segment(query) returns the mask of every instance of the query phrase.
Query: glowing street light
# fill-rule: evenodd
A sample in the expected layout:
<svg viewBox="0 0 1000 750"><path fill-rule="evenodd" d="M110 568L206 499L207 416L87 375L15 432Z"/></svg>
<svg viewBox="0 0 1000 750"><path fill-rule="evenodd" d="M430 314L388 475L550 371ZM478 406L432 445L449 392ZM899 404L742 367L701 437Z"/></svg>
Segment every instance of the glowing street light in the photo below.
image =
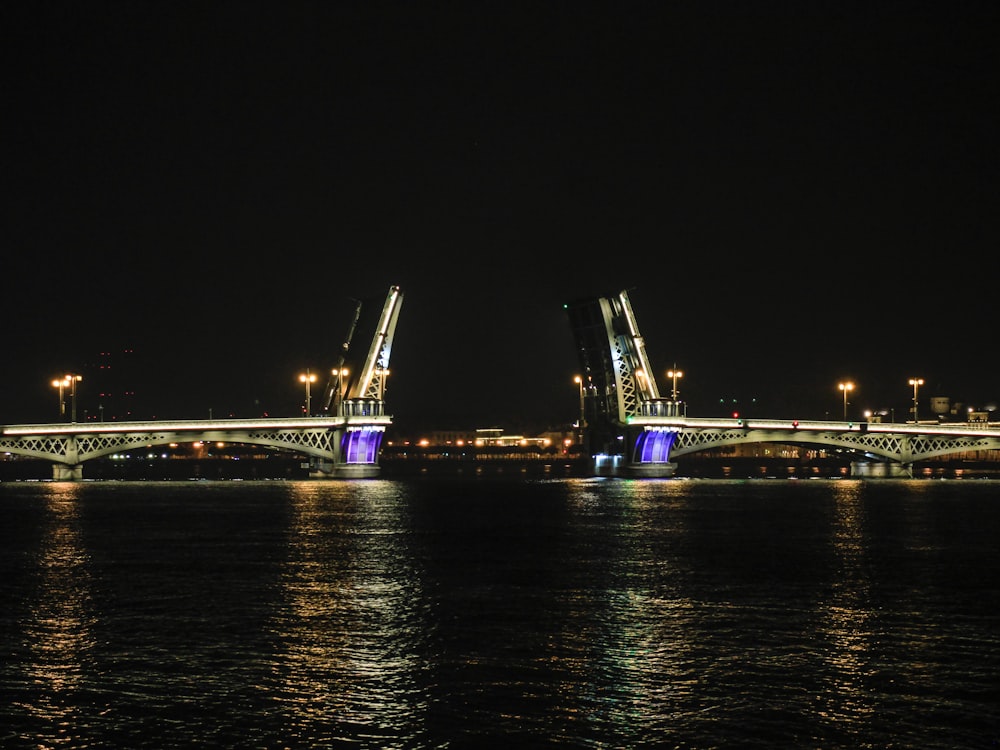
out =
<svg viewBox="0 0 1000 750"><path fill-rule="evenodd" d="M921 378L910 378L908 382L913 388L913 408L912 408L914 419L914 423L915 425L919 424L918 415L918 390L919 386L923 385L925 381Z"/></svg>
<svg viewBox="0 0 1000 750"><path fill-rule="evenodd" d="M334 368L331 371L332 380L328 389L327 402L324 407L327 410L332 414L341 414L343 400L346 395L346 390L349 384L347 378L349 374L349 370L345 368L339 369Z"/></svg>
<svg viewBox="0 0 1000 750"><path fill-rule="evenodd" d="M311 373L307 367L306 373L298 375L300 382L304 383L306 400L305 405L305 413L307 417L311 415L311 384L317 381L316 375Z"/></svg>
<svg viewBox="0 0 1000 750"><path fill-rule="evenodd" d="M68 375L61 379L54 379L51 384L53 387L58 388L59 398L59 415L60 421L65 420L65 389L71 385L71 382Z"/></svg>
<svg viewBox="0 0 1000 750"><path fill-rule="evenodd" d="M677 369L675 364L673 369L670 370L666 373L667 377L672 379L672 385L671 398L675 403L678 397L677 380L683 376L683 372Z"/></svg>
<svg viewBox="0 0 1000 750"><path fill-rule="evenodd" d="M77 383L83 380L81 375L68 375L65 377L71 381L71 421L75 423L76 422L77 408Z"/></svg>
<svg viewBox="0 0 1000 750"><path fill-rule="evenodd" d="M847 415L848 393L855 388L854 382L843 382L838 384L838 388L843 392L843 420L847 422Z"/></svg>
<svg viewBox="0 0 1000 750"><path fill-rule="evenodd" d="M578 385L579 393L579 408L580 414L578 423L581 429L586 426L585 417L585 407L583 378L578 375L574 377L574 382Z"/></svg>
<svg viewBox="0 0 1000 750"><path fill-rule="evenodd" d="M67 374L63 378L52 381L52 386L57 387L59 391L60 419L65 419L65 403L64 396L66 388L70 388L71 406L71 421L76 423L77 405L76 399L77 393L77 383L83 380L81 375Z"/></svg>
<svg viewBox="0 0 1000 750"><path fill-rule="evenodd" d="M347 390L349 383L348 381L349 371L346 367L334 372L338 378L338 382L337 386L339 393L339 398L342 399L346 398Z"/></svg>
<svg viewBox="0 0 1000 750"><path fill-rule="evenodd" d="M586 427L585 412L585 401L584 384L582 376L576 374L573 381L578 385L579 395L579 417L578 424L579 436L578 441L581 445L584 440L584 431Z"/></svg>

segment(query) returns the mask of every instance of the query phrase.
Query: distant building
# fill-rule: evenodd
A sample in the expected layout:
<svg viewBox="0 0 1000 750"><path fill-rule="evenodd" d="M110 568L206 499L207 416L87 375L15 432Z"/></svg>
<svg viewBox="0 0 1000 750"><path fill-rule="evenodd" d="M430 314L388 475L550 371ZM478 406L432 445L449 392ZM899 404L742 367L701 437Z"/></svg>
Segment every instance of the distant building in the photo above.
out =
<svg viewBox="0 0 1000 750"><path fill-rule="evenodd" d="M500 427L490 427L471 430L431 430L427 432L406 436L397 436L388 442L394 445L408 445L428 447L513 448L546 449L554 447L565 449L577 443L577 432L571 429L561 430L547 430L536 435L508 434Z"/></svg>

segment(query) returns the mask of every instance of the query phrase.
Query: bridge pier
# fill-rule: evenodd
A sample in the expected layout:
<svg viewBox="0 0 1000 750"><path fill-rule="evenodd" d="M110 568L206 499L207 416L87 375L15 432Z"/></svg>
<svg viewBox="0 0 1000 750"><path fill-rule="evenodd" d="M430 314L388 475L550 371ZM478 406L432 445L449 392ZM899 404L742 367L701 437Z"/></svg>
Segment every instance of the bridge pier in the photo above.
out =
<svg viewBox="0 0 1000 750"><path fill-rule="evenodd" d="M61 463L55 463L52 465L53 473L53 481L79 481L83 479L83 464L78 464L72 465Z"/></svg>
<svg viewBox="0 0 1000 750"><path fill-rule="evenodd" d="M628 447L625 452L608 451L600 454L592 454L590 460L590 472L593 476L631 478L668 478L673 476L677 467L677 463L670 461L670 451L677 434L675 430L652 429L642 428L638 429L626 428L623 442ZM586 439L584 443L590 445L590 440Z"/></svg>
<svg viewBox="0 0 1000 750"><path fill-rule="evenodd" d="M913 478L912 464L905 464L894 462L856 461L850 464L850 473L852 477L875 478Z"/></svg>
<svg viewBox="0 0 1000 750"><path fill-rule="evenodd" d="M315 479L361 479L378 477L381 473L381 468L379 464L357 463L340 463L319 459L312 459L309 463L309 477Z"/></svg>
<svg viewBox="0 0 1000 750"><path fill-rule="evenodd" d="M624 465L622 472L622 476L633 478L666 478L673 477L677 467L677 464L673 462L640 462L638 463L628 463Z"/></svg>
<svg viewBox="0 0 1000 750"><path fill-rule="evenodd" d="M378 477L382 471L378 460L385 428L368 426L359 427L339 428L334 431L332 442L332 457L328 459L314 457L310 459L309 473L311 478L326 479L361 479Z"/></svg>

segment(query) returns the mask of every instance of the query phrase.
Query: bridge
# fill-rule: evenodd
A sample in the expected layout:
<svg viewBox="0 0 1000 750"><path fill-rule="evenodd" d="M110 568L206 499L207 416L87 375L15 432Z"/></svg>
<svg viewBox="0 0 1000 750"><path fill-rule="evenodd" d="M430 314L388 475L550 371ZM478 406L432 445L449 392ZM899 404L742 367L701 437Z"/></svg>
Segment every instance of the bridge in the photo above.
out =
<svg viewBox="0 0 1000 750"><path fill-rule="evenodd" d="M581 367L581 427L593 474L601 476L670 477L677 467L671 459L699 451L750 443L773 443L810 445L838 450L853 457L851 471L854 476L913 477L913 462L967 451L1000 449L1000 425L852 422L745 419L689 419L674 390L669 398L661 397L626 290L615 295L581 300L566 305Z"/></svg>
<svg viewBox="0 0 1000 750"><path fill-rule="evenodd" d="M834 449L852 457L851 475L878 477L912 477L915 462L962 452L1000 449L1000 424L899 423L689 418L674 391L669 399L660 395L626 291L613 296L587 299L565 305L582 369L580 431L593 476L672 477L677 465L672 459L691 453L750 443L777 443ZM351 343L361 317L360 301L325 392L323 415L291 419L237 419L136 422L31 424L0 426L0 451L52 462L55 480L80 480L87 461L131 450L175 443L216 442L257 445L309 456L312 477L367 478L378 476L381 445L392 418L385 412L384 388L393 337L402 300L399 286L390 289L363 362L355 369Z"/></svg>
<svg viewBox="0 0 1000 750"><path fill-rule="evenodd" d="M252 444L309 456L312 475L339 478L367 478L379 475L379 454L385 431L392 419L385 413L384 390L393 338L403 297L399 286L391 286L365 357L358 367L344 367L353 363L351 343L362 316L362 302L357 300L352 321L339 356L326 385L322 416L280 420L261 419L199 420L137 422L32 424L0 426L0 452L52 461L54 480L82 480L84 462L134 449L177 443L218 442Z"/></svg>

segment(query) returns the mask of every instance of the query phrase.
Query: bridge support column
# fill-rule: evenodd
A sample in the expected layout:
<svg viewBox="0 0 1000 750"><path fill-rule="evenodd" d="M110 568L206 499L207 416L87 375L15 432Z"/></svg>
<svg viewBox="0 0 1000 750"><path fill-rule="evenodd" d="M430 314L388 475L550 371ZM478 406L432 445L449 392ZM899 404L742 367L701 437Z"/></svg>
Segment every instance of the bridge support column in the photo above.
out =
<svg viewBox="0 0 1000 750"><path fill-rule="evenodd" d="M677 434L674 430L643 429L637 430L628 429L625 435L626 446L630 446L628 459L622 468L622 475L637 478L657 478L672 477L678 464L669 461L670 451Z"/></svg>
<svg viewBox="0 0 1000 750"><path fill-rule="evenodd" d="M895 462L856 461L851 463L850 468L851 477L878 478L912 478L912 464L903 464Z"/></svg>
<svg viewBox="0 0 1000 750"><path fill-rule="evenodd" d="M635 478L668 478L673 476L678 464L671 462L639 462L626 464L623 468L623 476Z"/></svg>
<svg viewBox="0 0 1000 750"><path fill-rule="evenodd" d="M351 429L337 429L334 433L332 462L316 461L310 472L311 476L319 478L340 478L349 479L372 478L379 476L382 471L378 461L385 428L379 427L362 426Z"/></svg>
<svg viewBox="0 0 1000 750"><path fill-rule="evenodd" d="M58 481L79 481L83 479L83 464L72 465L59 463L52 464L53 472L53 480Z"/></svg>

